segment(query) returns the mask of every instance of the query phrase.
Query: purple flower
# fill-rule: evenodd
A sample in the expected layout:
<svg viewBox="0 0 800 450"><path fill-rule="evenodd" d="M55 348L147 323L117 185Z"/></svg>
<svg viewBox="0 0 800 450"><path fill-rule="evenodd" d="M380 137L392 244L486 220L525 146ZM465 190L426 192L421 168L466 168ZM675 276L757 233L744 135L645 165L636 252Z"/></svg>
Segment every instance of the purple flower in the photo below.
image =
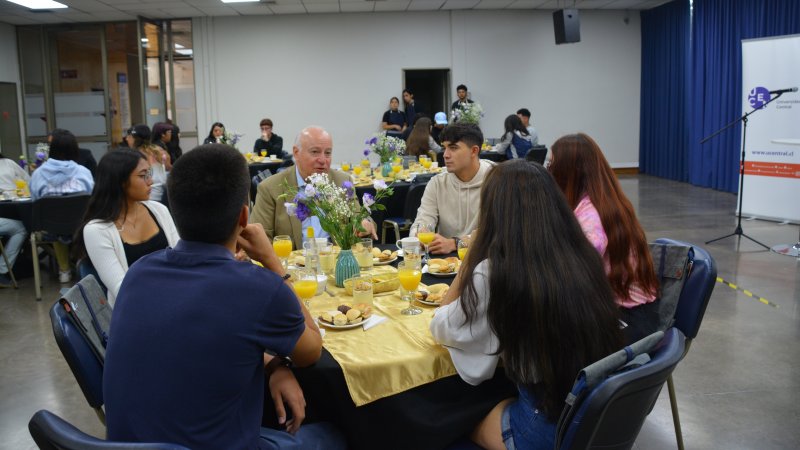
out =
<svg viewBox="0 0 800 450"><path fill-rule="evenodd" d="M378 179L373 181L373 184L374 188L378 191L383 190L387 188L387 186L384 180L383 180Z"/></svg>
<svg viewBox="0 0 800 450"><path fill-rule="evenodd" d="M303 203L298 203L296 207L295 214L299 221L302 222L311 216L311 212L309 208Z"/></svg>
<svg viewBox="0 0 800 450"><path fill-rule="evenodd" d="M45 153L43 152L37 152L36 155L37 160L44 160L45 157Z"/></svg>
<svg viewBox="0 0 800 450"><path fill-rule="evenodd" d="M299 203L305 201L307 197L306 196L303 191L299 191L295 196L293 200L294 203Z"/></svg>
<svg viewBox="0 0 800 450"><path fill-rule="evenodd" d="M378 138L377 137L373 137L368 141L369 145L374 145L378 142Z"/></svg>
<svg viewBox="0 0 800 450"><path fill-rule="evenodd" d="M346 196L348 200L352 199L354 194L354 192L353 183L349 181L345 181L342 185L346 192Z"/></svg>
<svg viewBox="0 0 800 450"><path fill-rule="evenodd" d="M317 192L314 186L310 184L306 184L305 186L304 193L306 197L314 197L317 193Z"/></svg>
<svg viewBox="0 0 800 450"><path fill-rule="evenodd" d="M369 193L364 193L362 197L362 202L363 206L367 209L367 211L371 213L370 205L371 207L375 202L374 197Z"/></svg>
<svg viewBox="0 0 800 450"><path fill-rule="evenodd" d="M363 153L364 157L368 157L370 152L370 149L364 149Z"/></svg>

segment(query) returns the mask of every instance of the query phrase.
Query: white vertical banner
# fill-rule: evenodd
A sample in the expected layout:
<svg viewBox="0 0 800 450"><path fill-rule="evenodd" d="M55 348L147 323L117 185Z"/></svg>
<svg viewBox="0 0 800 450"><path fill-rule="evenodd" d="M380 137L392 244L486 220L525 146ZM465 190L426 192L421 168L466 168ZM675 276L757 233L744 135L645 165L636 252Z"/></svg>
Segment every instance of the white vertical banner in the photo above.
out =
<svg viewBox="0 0 800 450"><path fill-rule="evenodd" d="M742 195L742 214L766 219L791 221L800 224L800 91L784 93L764 107L765 103L776 96L775 91L800 86L800 35L745 40L742 41L742 60L743 114L757 108L763 108L748 117L746 144L744 188Z"/></svg>

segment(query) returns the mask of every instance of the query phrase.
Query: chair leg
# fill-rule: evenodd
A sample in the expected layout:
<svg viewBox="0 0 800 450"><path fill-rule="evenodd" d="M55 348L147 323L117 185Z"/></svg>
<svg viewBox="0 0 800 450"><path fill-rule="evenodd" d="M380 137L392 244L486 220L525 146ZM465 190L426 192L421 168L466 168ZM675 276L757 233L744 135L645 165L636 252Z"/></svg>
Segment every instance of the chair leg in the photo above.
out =
<svg viewBox="0 0 800 450"><path fill-rule="evenodd" d="M387 228L385 222L383 225L382 223L381 241L382 245L386 243L386 230Z"/></svg>
<svg viewBox="0 0 800 450"><path fill-rule="evenodd" d="M38 254L37 242L36 237L36 233L31 233L30 242L31 242L32 254L34 277L35 291L36 301L41 301L42 297L41 288L41 279Z"/></svg>
<svg viewBox="0 0 800 450"><path fill-rule="evenodd" d="M667 380L668 390L670 402L672 413L677 445L679 450L684 450L684 445L682 437L682 433L674 385L672 374L670 374Z"/></svg>
<svg viewBox="0 0 800 450"><path fill-rule="evenodd" d="M397 223L394 223L393 226L396 238L396 242L400 240L400 232L399 227Z"/></svg>
<svg viewBox="0 0 800 450"><path fill-rule="evenodd" d="M18 289L18 285L15 278L12 268L2 242L0 242L0 252L7 267L9 276L12 282L13 289Z"/></svg>

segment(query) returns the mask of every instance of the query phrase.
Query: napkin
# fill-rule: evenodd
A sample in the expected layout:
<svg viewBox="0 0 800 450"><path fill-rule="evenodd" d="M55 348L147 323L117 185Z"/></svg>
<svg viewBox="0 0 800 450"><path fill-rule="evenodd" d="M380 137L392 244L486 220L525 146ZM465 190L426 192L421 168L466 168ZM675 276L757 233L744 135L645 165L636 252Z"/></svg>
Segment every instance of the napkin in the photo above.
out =
<svg viewBox="0 0 800 450"><path fill-rule="evenodd" d="M427 264L425 264L422 268L421 273L423 273L424 274L429 272L429 269Z"/></svg>
<svg viewBox="0 0 800 450"><path fill-rule="evenodd" d="M374 327L386 321L388 318L375 314L373 314L368 320L363 323L363 327L364 331L366 331L373 327Z"/></svg>

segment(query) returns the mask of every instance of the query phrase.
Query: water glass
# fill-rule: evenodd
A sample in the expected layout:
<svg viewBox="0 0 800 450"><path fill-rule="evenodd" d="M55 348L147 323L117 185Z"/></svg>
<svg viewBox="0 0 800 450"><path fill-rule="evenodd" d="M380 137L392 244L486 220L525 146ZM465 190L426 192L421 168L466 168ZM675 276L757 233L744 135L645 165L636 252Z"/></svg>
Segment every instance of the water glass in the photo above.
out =
<svg viewBox="0 0 800 450"><path fill-rule="evenodd" d="M353 303L356 304L363 303L372 306L373 302L373 280L371 276L367 275L365 276L359 276L352 278L353 296Z"/></svg>
<svg viewBox="0 0 800 450"><path fill-rule="evenodd" d="M371 238L366 238L354 246L354 254L361 270L367 271L373 268L373 256L372 254L373 242Z"/></svg>

